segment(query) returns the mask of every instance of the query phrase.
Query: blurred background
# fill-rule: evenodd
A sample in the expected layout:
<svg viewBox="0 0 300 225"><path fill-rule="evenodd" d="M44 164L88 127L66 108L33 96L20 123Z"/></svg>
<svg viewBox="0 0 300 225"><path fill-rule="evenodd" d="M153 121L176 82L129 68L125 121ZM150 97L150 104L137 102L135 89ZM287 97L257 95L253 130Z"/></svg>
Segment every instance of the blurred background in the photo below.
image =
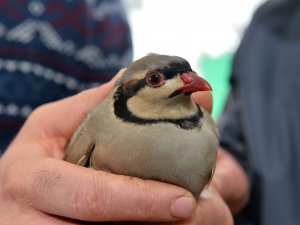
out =
<svg viewBox="0 0 300 225"><path fill-rule="evenodd" d="M133 41L134 59L137 59L149 53L153 52L162 54L175 55L181 56L189 61L193 69L200 75L209 81L213 89L213 117L217 119L223 108L225 100L230 88L228 81L233 54L234 53L243 33L251 18L254 11L265 0L187 0L183 1L179 0L123 0L127 10L127 14L131 28Z"/></svg>

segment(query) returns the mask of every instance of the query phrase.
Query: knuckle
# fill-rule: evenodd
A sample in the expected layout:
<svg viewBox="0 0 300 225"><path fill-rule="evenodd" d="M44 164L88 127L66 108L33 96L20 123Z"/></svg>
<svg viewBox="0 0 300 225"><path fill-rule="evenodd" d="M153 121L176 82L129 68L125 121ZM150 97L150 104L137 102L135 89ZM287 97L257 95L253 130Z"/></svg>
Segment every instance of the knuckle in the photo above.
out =
<svg viewBox="0 0 300 225"><path fill-rule="evenodd" d="M108 174L97 171L92 171L88 178L78 182L78 185L74 193L72 193L73 204L76 205L76 210L82 217L96 220L97 219L107 220L113 217L121 219L125 218L131 220L146 220L149 218L153 218L155 212L153 203L155 197L151 191L150 186L145 182L141 183L140 179L127 177L124 178L127 184L126 179L130 179L129 182L133 185L123 186L124 182L119 183L117 182L113 185L108 180L112 178ZM135 193L132 192L132 187L135 186ZM127 193L133 194L129 197Z"/></svg>
<svg viewBox="0 0 300 225"><path fill-rule="evenodd" d="M112 206L113 200L112 202L113 197L112 197L108 187L103 180L103 175L100 176L97 171L93 171L89 176L88 179L84 179L83 181L79 181L78 185L75 191L75 203L78 213L82 213L87 217L96 219L100 217L103 218L109 218L112 214Z"/></svg>
<svg viewBox="0 0 300 225"><path fill-rule="evenodd" d="M136 193L137 193L136 202L136 215L142 219L145 219L153 217L154 208L154 204L153 204L155 197L152 192L150 186L147 184L150 182L146 181L142 183L141 184L140 179L136 178L131 178L135 183L136 181L136 186L138 187Z"/></svg>
<svg viewBox="0 0 300 225"><path fill-rule="evenodd" d="M35 175L35 178L33 179L32 186L31 191L32 189L32 193L41 193L42 195L46 195L53 191L53 189L58 182L60 181L61 177L60 173L55 171L51 171L44 169L40 169L42 170L37 171Z"/></svg>

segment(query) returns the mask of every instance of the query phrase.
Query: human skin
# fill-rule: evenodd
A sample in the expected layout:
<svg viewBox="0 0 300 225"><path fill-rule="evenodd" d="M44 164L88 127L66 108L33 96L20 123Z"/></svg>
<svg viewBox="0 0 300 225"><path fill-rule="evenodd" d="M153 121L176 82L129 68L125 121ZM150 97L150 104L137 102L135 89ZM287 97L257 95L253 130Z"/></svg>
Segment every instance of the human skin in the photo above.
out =
<svg viewBox="0 0 300 225"><path fill-rule="evenodd" d="M112 221L127 220L150 221L164 221L168 224L203 224L207 225L220 224L229 225L233 224L231 211L236 212L247 202L248 184L244 172L234 160L222 150L219 151L216 171L211 184L202 193L199 199L195 200L191 193L180 187L160 182L112 174L74 165L62 160L64 156L66 147L73 133L87 114L104 99L112 88L116 80L124 71L123 69L112 81L99 87L82 92L74 96L52 103L41 106L33 112L0 160L0 224L13 225L25 224L30 225L57 225L88 224L82 221ZM193 100L207 109L211 111L211 93L194 93ZM235 191L240 188L239 192Z"/></svg>

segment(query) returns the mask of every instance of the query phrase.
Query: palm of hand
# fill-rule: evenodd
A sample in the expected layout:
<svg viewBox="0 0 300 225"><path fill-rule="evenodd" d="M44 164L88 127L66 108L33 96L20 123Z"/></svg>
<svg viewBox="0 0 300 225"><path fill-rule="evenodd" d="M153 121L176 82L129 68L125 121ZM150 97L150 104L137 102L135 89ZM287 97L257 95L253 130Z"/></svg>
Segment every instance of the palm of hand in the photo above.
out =
<svg viewBox="0 0 300 225"><path fill-rule="evenodd" d="M180 218L175 216L169 209L172 202L183 196L192 199L191 194L181 188L153 181L143 181L139 179L107 174L103 172L77 166L63 161L66 146L74 131L89 111L105 98L114 84L115 80L100 87L83 92L75 96L43 106L34 111L0 161L0 202L0 224L22 224L25 220L27 224L47 224L51 225L62 224L66 225L73 224L84 224L81 220L96 221L113 221L131 219L135 220L166 221L176 221ZM217 211L224 224L232 224L232 219L227 207L219 195L207 189L197 202L196 212L190 220L183 222L174 222L174 224L222 224L219 222L201 223L209 216ZM199 103L207 109L211 109L211 94L194 95L194 100ZM129 196L130 204L125 196ZM217 217L213 214L212 218Z"/></svg>

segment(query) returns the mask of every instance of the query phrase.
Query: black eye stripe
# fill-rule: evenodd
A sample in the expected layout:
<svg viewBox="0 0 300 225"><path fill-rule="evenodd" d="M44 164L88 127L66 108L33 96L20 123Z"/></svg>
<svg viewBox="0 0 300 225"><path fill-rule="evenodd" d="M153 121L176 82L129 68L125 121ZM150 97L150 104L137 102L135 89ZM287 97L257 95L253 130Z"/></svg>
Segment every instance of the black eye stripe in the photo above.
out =
<svg viewBox="0 0 300 225"><path fill-rule="evenodd" d="M162 74L163 74L165 80L171 79L180 74L184 72L187 72L192 71L190 64L186 61L179 61L181 62L176 62L170 63L166 66L162 68L158 68L156 69L154 68L150 71L156 71ZM127 87L126 95L131 96L138 92L140 89L144 88L147 84L147 79L146 78L139 80L137 83L129 87L129 90Z"/></svg>

